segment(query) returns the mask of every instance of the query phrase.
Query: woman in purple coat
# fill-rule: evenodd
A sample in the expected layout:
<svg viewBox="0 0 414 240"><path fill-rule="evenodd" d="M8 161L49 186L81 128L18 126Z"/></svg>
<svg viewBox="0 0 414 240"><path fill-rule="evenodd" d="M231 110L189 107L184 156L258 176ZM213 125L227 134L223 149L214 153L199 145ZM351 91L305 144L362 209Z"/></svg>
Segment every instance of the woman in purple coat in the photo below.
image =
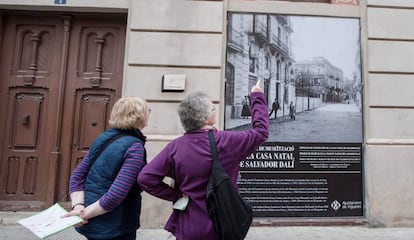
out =
<svg viewBox="0 0 414 240"><path fill-rule="evenodd" d="M198 92L188 95L179 105L178 112L185 134L169 143L157 156L143 168L138 177L138 182L143 189L150 194L173 203L181 198L190 200L185 210L174 210L164 228L173 234L177 240L214 240L216 236L212 222L208 216L206 204L206 189L212 167L212 159L209 142L208 131L213 131L216 142L220 162L225 170L229 175L236 189L240 162L257 149L259 145L267 140L269 127L267 111L267 105L265 101L263 91L258 82L251 90L252 118L253 129L243 131L219 131L213 127L215 123L216 111L211 99L204 93ZM169 177L175 180L174 187L163 182L164 177Z"/></svg>

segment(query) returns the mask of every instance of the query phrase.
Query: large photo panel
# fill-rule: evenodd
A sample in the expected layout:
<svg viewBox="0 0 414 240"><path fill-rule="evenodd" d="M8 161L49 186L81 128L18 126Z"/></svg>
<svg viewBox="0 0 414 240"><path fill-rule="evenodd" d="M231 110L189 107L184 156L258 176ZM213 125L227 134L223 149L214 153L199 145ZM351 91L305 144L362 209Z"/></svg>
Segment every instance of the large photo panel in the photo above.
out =
<svg viewBox="0 0 414 240"><path fill-rule="evenodd" d="M243 197L251 203L256 217L328 217L363 216L362 146L363 140L362 93L360 35L360 23L358 18L344 18L229 12L228 16L226 60L225 109L225 130L238 130L251 129L250 98L249 94L252 86L260 79L268 105L270 128L269 139L252 154L240 162L239 190Z"/></svg>

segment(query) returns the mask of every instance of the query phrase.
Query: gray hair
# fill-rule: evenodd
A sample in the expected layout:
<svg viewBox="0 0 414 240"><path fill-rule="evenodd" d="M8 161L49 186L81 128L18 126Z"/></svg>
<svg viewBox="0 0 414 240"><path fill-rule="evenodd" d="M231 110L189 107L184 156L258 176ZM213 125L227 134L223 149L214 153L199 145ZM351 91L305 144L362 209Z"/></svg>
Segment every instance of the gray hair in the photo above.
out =
<svg viewBox="0 0 414 240"><path fill-rule="evenodd" d="M181 123L183 127L186 132L193 130L202 128L205 124L205 121L209 118L211 113L210 106L211 101L209 97L206 93L202 92L194 92L183 99L179 105L178 109L178 113Z"/></svg>

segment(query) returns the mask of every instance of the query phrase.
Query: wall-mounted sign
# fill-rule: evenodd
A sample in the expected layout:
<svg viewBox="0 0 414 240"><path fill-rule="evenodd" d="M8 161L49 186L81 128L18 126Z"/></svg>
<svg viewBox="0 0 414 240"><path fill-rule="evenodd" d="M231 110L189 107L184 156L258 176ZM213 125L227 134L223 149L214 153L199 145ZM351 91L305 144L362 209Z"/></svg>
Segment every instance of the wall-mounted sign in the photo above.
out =
<svg viewBox="0 0 414 240"><path fill-rule="evenodd" d="M331 3L336 4L354 5L359 5L359 0L331 0Z"/></svg>
<svg viewBox="0 0 414 240"><path fill-rule="evenodd" d="M253 207L256 217L332 217L363 216L362 179L362 144L355 143L280 143L268 142L259 147L257 151L253 153L240 163L240 177L238 183L240 193Z"/></svg>
<svg viewBox="0 0 414 240"><path fill-rule="evenodd" d="M169 74L167 74L163 76L162 81L162 92L181 92L185 90L185 75Z"/></svg>
<svg viewBox="0 0 414 240"><path fill-rule="evenodd" d="M357 18L316 17L280 15L261 13L230 13L228 16L225 103L225 129L233 131L251 129L251 116L249 96L251 88L259 78L263 81L264 94L268 104L270 129L268 140L253 153L240 161L240 176L238 180L239 191L244 198L251 203L255 217L336 217L363 216L363 133L361 60L360 53L360 24ZM358 1L336 0L350 4ZM276 99L278 108L272 106Z"/></svg>

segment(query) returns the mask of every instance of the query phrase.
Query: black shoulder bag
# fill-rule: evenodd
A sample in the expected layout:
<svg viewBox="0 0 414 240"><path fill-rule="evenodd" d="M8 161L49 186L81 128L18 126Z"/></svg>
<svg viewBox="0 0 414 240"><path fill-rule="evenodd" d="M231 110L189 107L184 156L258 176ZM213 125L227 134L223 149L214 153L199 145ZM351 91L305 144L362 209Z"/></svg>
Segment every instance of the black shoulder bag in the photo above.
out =
<svg viewBox="0 0 414 240"><path fill-rule="evenodd" d="M207 187L207 194L206 201L208 213L213 223L217 235L217 239L224 240L239 240L244 239L249 229L253 219L253 212L251 206L239 194L234 188L228 175L219 162L215 140L212 132L210 130L209 134L210 146L213 159L213 167Z"/></svg>

